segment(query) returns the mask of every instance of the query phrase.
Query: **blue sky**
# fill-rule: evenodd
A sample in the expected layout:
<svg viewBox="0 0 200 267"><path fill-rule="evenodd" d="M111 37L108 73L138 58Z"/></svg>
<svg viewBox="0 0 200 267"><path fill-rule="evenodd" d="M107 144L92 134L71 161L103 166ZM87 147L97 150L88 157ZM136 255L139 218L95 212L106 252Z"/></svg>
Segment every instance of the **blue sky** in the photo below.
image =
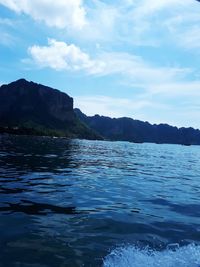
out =
<svg viewBox="0 0 200 267"><path fill-rule="evenodd" d="M200 129L200 3L194 0L81 0L0 0L0 28L1 32L0 45L0 84L8 83L21 77L62 90L74 98L75 105L88 115L100 114L115 117L126 116L154 123L166 123L178 126L191 126Z"/></svg>

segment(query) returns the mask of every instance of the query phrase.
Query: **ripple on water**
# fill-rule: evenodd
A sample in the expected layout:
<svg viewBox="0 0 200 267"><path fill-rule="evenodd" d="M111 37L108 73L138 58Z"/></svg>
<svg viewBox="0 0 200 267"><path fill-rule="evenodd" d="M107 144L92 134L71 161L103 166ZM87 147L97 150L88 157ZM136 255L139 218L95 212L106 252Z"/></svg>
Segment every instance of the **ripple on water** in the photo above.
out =
<svg viewBox="0 0 200 267"><path fill-rule="evenodd" d="M199 181L200 165L200 152L199 147L192 146L188 147L172 145L138 144L123 142L114 142L56 139L36 137L16 137L12 136L0 137L0 234L1 238L0 249L2 257L0 265L7 266L66 266L80 267L85 266L124 267L200 267L200 247L193 245L187 245L194 243L200 246L200 210L199 199L200 185ZM140 248L128 246L114 250L102 261L110 249L121 244L141 244ZM181 243L181 248L162 250L170 243ZM156 250L143 249L146 245ZM60 258L55 258L58 253Z"/></svg>

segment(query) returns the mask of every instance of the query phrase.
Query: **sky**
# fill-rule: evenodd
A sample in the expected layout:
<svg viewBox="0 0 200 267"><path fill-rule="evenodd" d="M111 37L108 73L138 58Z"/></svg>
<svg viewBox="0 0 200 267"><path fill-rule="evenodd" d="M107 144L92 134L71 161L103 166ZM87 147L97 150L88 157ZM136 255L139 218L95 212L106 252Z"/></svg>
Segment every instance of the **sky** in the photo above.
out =
<svg viewBox="0 0 200 267"><path fill-rule="evenodd" d="M153 123L167 123L175 126L200 128L200 2L192 0L39 0L0 0L0 29L1 33L0 44L0 84L8 83L18 79L22 78L56 88L67 93L74 98L74 105L88 115L98 114L113 117L129 117Z"/></svg>

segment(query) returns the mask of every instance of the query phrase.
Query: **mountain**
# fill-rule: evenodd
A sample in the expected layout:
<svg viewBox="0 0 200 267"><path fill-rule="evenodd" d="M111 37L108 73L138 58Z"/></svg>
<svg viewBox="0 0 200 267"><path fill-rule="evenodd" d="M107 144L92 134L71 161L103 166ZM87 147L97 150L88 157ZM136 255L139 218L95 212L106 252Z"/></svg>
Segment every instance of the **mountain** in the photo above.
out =
<svg viewBox="0 0 200 267"><path fill-rule="evenodd" d="M21 79L6 85L2 85L0 88L0 131L3 132L5 131L13 133L47 135L51 135L71 137L79 138L96 139L101 137L82 122L78 118L74 112L73 107L73 98L64 93L46 86L32 82L26 81L25 79Z"/></svg>
<svg viewBox="0 0 200 267"><path fill-rule="evenodd" d="M0 133L7 132L17 134L40 135L62 136L72 138L101 139L138 142L143 142L166 143L191 145L190 144L200 145L200 130L196 130L192 128L178 128L165 124L153 125L149 123L129 118L111 118L97 115L89 117L84 114L78 109L73 109L73 98L58 90L39 84L21 79L11 83L0 87Z"/></svg>
<svg viewBox="0 0 200 267"><path fill-rule="evenodd" d="M153 125L149 123L124 117L122 118L113 118L102 116L97 115L93 116L87 116L80 111L79 109L75 109L75 112L80 119L91 128L100 134L104 137L109 140L114 140L136 142L146 142L161 143L180 144L189 145L191 144L200 145L200 131L192 128L179 128L175 127L165 124Z"/></svg>

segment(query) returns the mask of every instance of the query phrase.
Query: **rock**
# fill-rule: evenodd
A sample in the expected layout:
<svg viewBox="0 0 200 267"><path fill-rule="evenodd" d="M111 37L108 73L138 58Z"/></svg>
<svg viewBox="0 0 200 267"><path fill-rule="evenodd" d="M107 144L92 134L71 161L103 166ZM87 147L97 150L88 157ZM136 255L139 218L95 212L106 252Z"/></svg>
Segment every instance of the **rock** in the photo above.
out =
<svg viewBox="0 0 200 267"><path fill-rule="evenodd" d="M16 133L26 132L30 134L30 132L47 135L54 135L81 138L95 139L100 138L96 134L79 120L73 110L73 98L58 90L37 83L26 81L25 79L21 79L6 85L2 85L0 88L0 125L1 129L5 129L5 127L9 127L11 133L14 129L15 134ZM15 130L17 126L19 130Z"/></svg>
<svg viewBox="0 0 200 267"><path fill-rule="evenodd" d="M106 139L110 140L127 141L138 143L149 142L161 144L162 143L177 144L181 144L200 145L200 130L191 128L179 128L171 126L167 124L158 124L160 125L153 124L153 125L148 122L145 122L124 117L125 118L111 118L97 115L93 116L87 116L77 109L75 109L75 112L80 119L91 128L100 134Z"/></svg>

